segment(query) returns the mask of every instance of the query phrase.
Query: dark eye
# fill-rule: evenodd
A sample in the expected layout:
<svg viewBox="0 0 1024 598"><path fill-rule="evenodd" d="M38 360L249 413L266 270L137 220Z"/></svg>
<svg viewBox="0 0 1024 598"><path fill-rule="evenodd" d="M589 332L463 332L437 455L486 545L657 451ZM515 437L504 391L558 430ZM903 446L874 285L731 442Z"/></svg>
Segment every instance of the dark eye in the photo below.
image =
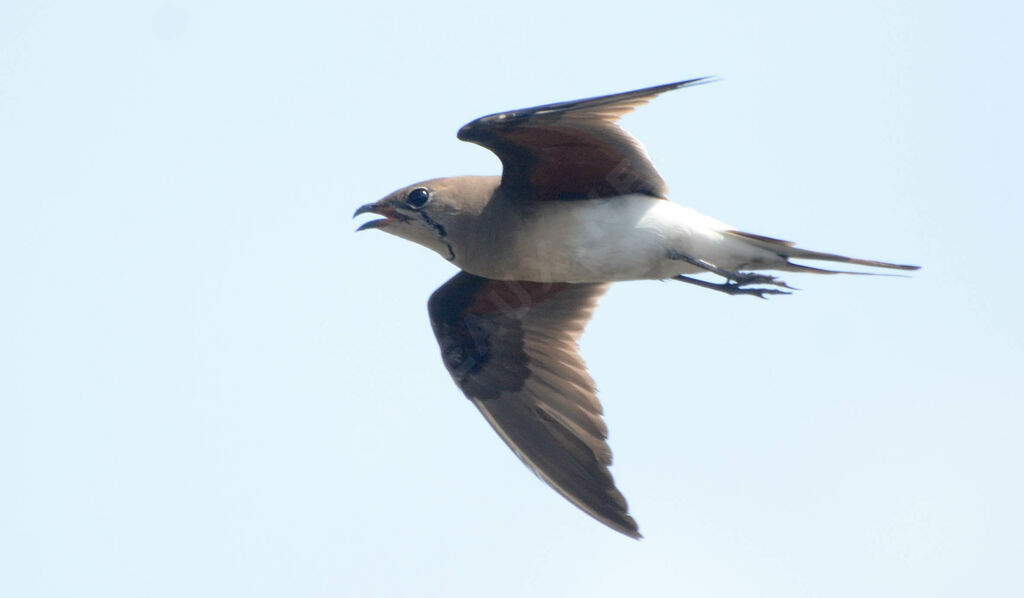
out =
<svg viewBox="0 0 1024 598"><path fill-rule="evenodd" d="M408 193L406 201L409 206L415 209L421 208L430 200L430 194L427 188L419 187L412 190Z"/></svg>

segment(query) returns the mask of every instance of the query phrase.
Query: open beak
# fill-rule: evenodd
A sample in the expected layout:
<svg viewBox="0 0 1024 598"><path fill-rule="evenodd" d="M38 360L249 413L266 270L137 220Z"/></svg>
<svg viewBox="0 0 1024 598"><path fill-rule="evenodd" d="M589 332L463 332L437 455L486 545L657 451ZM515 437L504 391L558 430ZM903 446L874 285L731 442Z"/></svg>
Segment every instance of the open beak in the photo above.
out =
<svg viewBox="0 0 1024 598"><path fill-rule="evenodd" d="M380 201L360 206L353 215L353 218L365 213L373 213L384 217L385 218L376 219L365 222L357 228L357 232L370 229L381 228L401 218L401 216L392 208L380 205Z"/></svg>

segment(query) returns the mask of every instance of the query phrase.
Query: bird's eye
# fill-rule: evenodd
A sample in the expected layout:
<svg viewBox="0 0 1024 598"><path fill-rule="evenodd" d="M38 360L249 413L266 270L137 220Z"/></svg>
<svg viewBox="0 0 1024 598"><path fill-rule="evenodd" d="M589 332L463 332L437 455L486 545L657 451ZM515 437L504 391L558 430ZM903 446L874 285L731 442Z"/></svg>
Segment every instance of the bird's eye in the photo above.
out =
<svg viewBox="0 0 1024 598"><path fill-rule="evenodd" d="M407 196L406 201L409 206L415 209L421 208L430 200L430 194L428 189L422 187L418 187L410 191Z"/></svg>

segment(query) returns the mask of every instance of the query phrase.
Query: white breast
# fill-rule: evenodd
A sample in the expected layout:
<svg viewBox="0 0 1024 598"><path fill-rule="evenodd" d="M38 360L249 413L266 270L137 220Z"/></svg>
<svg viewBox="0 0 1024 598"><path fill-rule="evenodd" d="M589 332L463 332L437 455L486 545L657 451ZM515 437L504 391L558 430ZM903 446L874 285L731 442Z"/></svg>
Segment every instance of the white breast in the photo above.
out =
<svg viewBox="0 0 1024 598"><path fill-rule="evenodd" d="M678 274L699 271L690 264L667 258L669 251L674 250L710 260L729 252L729 240L720 232L731 229L728 225L672 202L643 195L631 195L616 198L544 203L523 229L515 244L514 256L510 256L500 278L552 282L593 282L667 278Z"/></svg>

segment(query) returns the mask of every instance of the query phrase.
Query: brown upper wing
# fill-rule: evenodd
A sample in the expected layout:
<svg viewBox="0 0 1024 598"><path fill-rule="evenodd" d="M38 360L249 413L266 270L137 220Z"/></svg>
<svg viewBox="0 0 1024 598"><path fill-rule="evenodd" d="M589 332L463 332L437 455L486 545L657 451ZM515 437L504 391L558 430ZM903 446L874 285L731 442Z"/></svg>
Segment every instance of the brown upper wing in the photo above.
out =
<svg viewBox="0 0 1024 598"><path fill-rule="evenodd" d="M668 189L638 141L616 124L620 117L666 91L707 82L709 78L697 78L623 93L545 105L486 116L464 125L457 134L459 139L479 144L491 150L501 159L503 166L502 187L539 200L578 199L610 197L631 193L641 193L664 198Z"/></svg>
<svg viewBox="0 0 1024 598"><path fill-rule="evenodd" d="M635 520L629 515L626 500L616 487L609 471L611 456L601 405L576 343L607 284L540 283L491 280L460 272L432 295L428 304L432 325L441 349L443 360L453 379L520 459L548 484L582 510L613 529L632 537L640 538Z"/></svg>

